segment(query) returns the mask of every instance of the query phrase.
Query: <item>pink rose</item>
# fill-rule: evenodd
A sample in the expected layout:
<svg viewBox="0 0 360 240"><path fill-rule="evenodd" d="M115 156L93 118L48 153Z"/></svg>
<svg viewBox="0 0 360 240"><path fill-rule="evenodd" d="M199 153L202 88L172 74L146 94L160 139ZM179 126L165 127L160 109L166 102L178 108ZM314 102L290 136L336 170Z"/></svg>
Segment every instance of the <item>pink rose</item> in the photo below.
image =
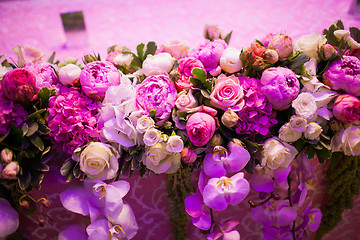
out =
<svg viewBox="0 0 360 240"><path fill-rule="evenodd" d="M273 67L265 70L262 75L261 80L262 87L261 92L266 96L268 101L272 104L273 108L277 110L285 110L291 105L292 101L296 98L298 94L300 89L300 85L298 80L294 72L289 69L281 67Z"/></svg>
<svg viewBox="0 0 360 240"><path fill-rule="evenodd" d="M333 108L333 115L339 120L345 123L350 123L358 121L360 118L360 100L357 98L351 95L347 94L342 94L336 98Z"/></svg>
<svg viewBox="0 0 360 240"><path fill-rule="evenodd" d="M194 85L190 84L189 78L194 76L191 73L192 69L196 67L199 68L206 70L200 60L197 59L192 57L187 57L179 60L179 64L178 71L180 75L180 79L175 82L175 85L178 91L181 91L185 89L185 88L189 88Z"/></svg>
<svg viewBox="0 0 360 240"><path fill-rule="evenodd" d="M191 111L194 108L198 106L197 100L195 98L190 90L188 93L185 91L183 91L178 94L175 104L178 109L182 111L187 112Z"/></svg>
<svg viewBox="0 0 360 240"><path fill-rule="evenodd" d="M292 40L289 36L282 34L278 34L280 35L275 35L271 40L268 46L268 48L273 49L278 52L279 56L280 59L282 60L287 58L290 57L293 51L293 44Z"/></svg>
<svg viewBox="0 0 360 240"><path fill-rule="evenodd" d="M221 75L216 79L215 84L213 91L210 96L211 101L211 105L220 109L225 110L231 109L234 111L239 111L243 108L244 104L243 95L243 88L240 86L238 78L234 76L226 77L225 75Z"/></svg>
<svg viewBox="0 0 360 240"><path fill-rule="evenodd" d="M19 172L19 165L15 162L10 162L10 163L6 165L2 172L2 176L6 179L16 179L17 175Z"/></svg>
<svg viewBox="0 0 360 240"><path fill-rule="evenodd" d="M179 40L168 40L166 44L161 46L157 51L157 53L166 52L170 54L171 54L171 56L177 59L179 59L183 57L187 54L188 49L187 42Z"/></svg>
<svg viewBox="0 0 360 240"><path fill-rule="evenodd" d="M1 82L2 89L5 96L12 101L20 103L26 106L30 100L35 96L35 87L36 79L34 75L29 71L25 69L21 68L17 68L10 71L5 74Z"/></svg>
<svg viewBox="0 0 360 240"><path fill-rule="evenodd" d="M174 85L170 78L166 74L162 75L148 76L141 84L137 85L136 94L136 104L138 108L143 110L147 115L151 111L155 111L154 119L157 125L162 126L166 120L167 121L173 108L174 108L177 95Z"/></svg>
<svg viewBox="0 0 360 240"><path fill-rule="evenodd" d="M191 142L196 146L198 147L206 145L210 140L214 134L217 126L216 121L217 120L213 117L216 115L216 111L208 111L208 109L204 109L206 110L205 112L201 112L201 108L200 107L200 111L191 115L188 120L186 126L187 133Z"/></svg>
<svg viewBox="0 0 360 240"><path fill-rule="evenodd" d="M97 61L86 64L80 75L80 82L82 89L87 96L97 101L102 101L108 88L111 86L116 86L120 84L120 80L121 76L119 71L114 65L109 62L105 61Z"/></svg>

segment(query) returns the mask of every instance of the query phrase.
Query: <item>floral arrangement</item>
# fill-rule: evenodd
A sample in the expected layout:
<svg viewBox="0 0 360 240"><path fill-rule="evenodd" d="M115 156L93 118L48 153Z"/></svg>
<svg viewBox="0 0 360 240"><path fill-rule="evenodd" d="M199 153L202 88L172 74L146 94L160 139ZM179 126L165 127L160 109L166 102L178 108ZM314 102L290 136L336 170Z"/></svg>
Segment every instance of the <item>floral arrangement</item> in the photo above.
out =
<svg viewBox="0 0 360 240"><path fill-rule="evenodd" d="M46 63L40 50L28 47L14 47L19 59L16 64L4 59L0 67L1 90L0 95L0 144L1 149L0 215L4 221L0 229L0 237L18 236L18 211L36 215L41 225L47 215L38 204L50 207L51 203L45 198L36 200L30 195L33 188L39 189L52 154L60 151L68 155L68 159L62 163L61 173L68 182L78 177L83 184L70 187L59 196L63 206L70 211L90 217L90 223L85 229L76 225L69 226L58 235L61 239L97 239L133 239L139 228L130 204L122 199L131 190L128 182L119 179L120 175L131 175L136 170L143 174L167 174L171 221L175 239L186 239L185 227L188 218L209 239L240 239L240 234L234 227L239 224L236 218L222 222L216 218L218 213L226 210L229 205L237 205L245 199L251 189L259 193L259 198L249 201L252 218L262 225L263 239L308 239L310 232L316 232L316 240L320 238L340 221L343 210L352 207L352 197L359 192L360 177L360 30L356 28L345 30L342 21L338 21L320 34L316 33L303 36L296 40L284 34L268 34L264 39L255 41L242 49L228 47L231 35L213 25L206 25L204 33L206 40L198 48L190 49L183 41L170 41L158 48L155 42L138 45L135 53L122 46L111 46L105 61L98 55L85 55L81 64L71 57L54 63L54 53ZM312 162L313 157L328 168L327 201L322 209L313 208L308 192L313 191L316 178Z"/></svg>

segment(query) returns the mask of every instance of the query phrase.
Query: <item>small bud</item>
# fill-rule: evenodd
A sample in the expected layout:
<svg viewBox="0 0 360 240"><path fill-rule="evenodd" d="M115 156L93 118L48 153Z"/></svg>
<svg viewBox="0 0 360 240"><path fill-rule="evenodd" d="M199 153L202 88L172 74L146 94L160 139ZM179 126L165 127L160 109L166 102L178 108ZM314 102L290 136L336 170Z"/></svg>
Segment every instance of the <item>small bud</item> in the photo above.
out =
<svg viewBox="0 0 360 240"><path fill-rule="evenodd" d="M84 57L84 61L86 64L89 63L96 61L96 59L94 59L94 57L90 55L85 55Z"/></svg>
<svg viewBox="0 0 360 240"><path fill-rule="evenodd" d="M11 162L13 157L13 153L10 149L6 148L2 150L1 153L1 157L2 161L6 163L10 163Z"/></svg>
<svg viewBox="0 0 360 240"><path fill-rule="evenodd" d="M13 161L6 165L2 172L2 174L3 178L8 179L16 179L19 171L19 167L18 163Z"/></svg>
<svg viewBox="0 0 360 240"><path fill-rule="evenodd" d="M223 140L220 134L215 134L211 139L209 142L210 147L221 146L223 142Z"/></svg>
<svg viewBox="0 0 360 240"><path fill-rule="evenodd" d="M235 126L239 119L238 115L232 110L230 109L226 111L221 118L221 121L226 127L230 128L234 126Z"/></svg>
<svg viewBox="0 0 360 240"><path fill-rule="evenodd" d="M330 125L331 129L335 132L339 132L341 128L340 123L336 120L332 120L330 123Z"/></svg>
<svg viewBox="0 0 360 240"><path fill-rule="evenodd" d="M283 60L291 56L293 51L293 43L291 37L288 36L283 34L278 34L280 35L275 35L270 42L268 47L271 49L273 49L278 53L280 60Z"/></svg>
<svg viewBox="0 0 360 240"><path fill-rule="evenodd" d="M20 205L21 208L26 211L29 210L29 202L25 200L23 200Z"/></svg>
<svg viewBox="0 0 360 240"><path fill-rule="evenodd" d="M191 149L187 148L184 148L181 152L181 157L183 162L186 163L191 163L195 162L196 158L197 160L197 155L195 151Z"/></svg>
<svg viewBox="0 0 360 240"><path fill-rule="evenodd" d="M152 117L154 117L156 114L156 110L154 109L150 109L149 111L149 115Z"/></svg>
<svg viewBox="0 0 360 240"><path fill-rule="evenodd" d="M38 221L38 223L40 227L44 227L45 223L44 219L43 218L39 216Z"/></svg>
<svg viewBox="0 0 360 240"><path fill-rule="evenodd" d="M68 57L64 59L64 62L67 64L76 64L77 60L76 58L72 57Z"/></svg>
<svg viewBox="0 0 360 240"><path fill-rule="evenodd" d="M320 57L320 58L324 60L328 60L336 54L336 50L335 49L332 45L329 44L325 44L320 47L320 53L319 51Z"/></svg>
<svg viewBox="0 0 360 240"><path fill-rule="evenodd" d="M42 201L42 203L43 205L48 208L50 207L51 203L49 200L45 199Z"/></svg>
<svg viewBox="0 0 360 240"><path fill-rule="evenodd" d="M172 126L172 122L168 121L166 121L163 126L164 126L165 129L170 129Z"/></svg>
<svg viewBox="0 0 360 240"><path fill-rule="evenodd" d="M169 74L170 79L175 82L176 81L180 78L180 73L176 70L172 70Z"/></svg>
<svg viewBox="0 0 360 240"><path fill-rule="evenodd" d="M266 63L273 64L274 64L279 60L279 56L277 52L276 51L272 49L269 49L265 51L263 57Z"/></svg>

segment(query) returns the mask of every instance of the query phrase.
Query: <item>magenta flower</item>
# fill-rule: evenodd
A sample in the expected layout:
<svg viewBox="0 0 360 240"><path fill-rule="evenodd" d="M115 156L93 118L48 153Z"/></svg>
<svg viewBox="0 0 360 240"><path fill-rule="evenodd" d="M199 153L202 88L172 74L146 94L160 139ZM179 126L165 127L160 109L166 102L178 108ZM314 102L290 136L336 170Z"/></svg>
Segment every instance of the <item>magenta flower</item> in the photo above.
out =
<svg viewBox="0 0 360 240"><path fill-rule="evenodd" d="M218 39L212 42L208 40L197 49L193 49L189 54L190 57L193 57L199 59L202 63L207 71L210 71L216 69L219 64L219 62L223 52L227 47L227 45L225 41L220 39Z"/></svg>
<svg viewBox="0 0 360 240"><path fill-rule="evenodd" d="M108 88L111 86L116 86L120 84L121 78L121 74L119 70L111 63L106 61L97 61L86 64L80 75L80 81L81 87L85 94L96 101L102 101Z"/></svg>
<svg viewBox="0 0 360 240"><path fill-rule="evenodd" d="M324 83L330 87L335 90L343 90L346 92L355 96L360 96L360 61L357 57L351 56L344 56L341 60L331 63L324 73L323 76Z"/></svg>
<svg viewBox="0 0 360 240"><path fill-rule="evenodd" d="M187 58L182 58L179 60L179 64L178 71L180 75L180 79L175 82L175 85L178 91L180 92L186 88L193 86L192 82L191 84L189 78L194 76L191 73L192 69L196 67L199 68L206 70L205 69L201 61L196 58L190 57L185 57Z"/></svg>
<svg viewBox="0 0 360 240"><path fill-rule="evenodd" d="M315 232L318 228L321 222L322 215L321 211L317 208L312 208L311 210L312 202L310 202L303 212L301 216L301 217L303 220L303 222L294 230L296 231L300 231L299 238L303 237L303 235L307 236L306 235L305 229L308 227L311 232Z"/></svg>
<svg viewBox="0 0 360 240"><path fill-rule="evenodd" d="M203 198L199 190L200 189L197 189L196 194L191 195L186 198L185 199L185 209L188 214L193 218L192 221L193 225L200 229L205 230L206 230L210 229L211 225L211 221L210 208L205 205L203 201Z"/></svg>
<svg viewBox="0 0 360 240"><path fill-rule="evenodd" d="M291 170L291 166L290 165L286 168L278 168L273 170L268 168L269 167L258 168L257 166L257 169L251 177L251 184L255 191L262 192L274 192L275 182L278 186L279 185L285 182Z"/></svg>
<svg viewBox="0 0 360 240"><path fill-rule="evenodd" d="M99 136L99 132L96 115L98 112L98 108L97 104L82 93L80 93L77 89L73 88L62 87L59 92L58 96L51 97L49 100L49 105L48 109L49 115L47 119L48 125L51 131L49 135L52 139L54 147L69 154L73 154L73 152L76 148L85 144L91 141L97 141Z"/></svg>
<svg viewBox="0 0 360 240"><path fill-rule="evenodd" d="M359 121L360 117L360 100L357 98L349 94L343 94L339 96L335 99L335 100L333 108L333 115L339 120L345 123L350 123L354 122Z"/></svg>
<svg viewBox="0 0 360 240"><path fill-rule="evenodd" d="M209 207L217 211L222 211L226 209L228 204L235 205L239 204L247 195L249 193L250 187L249 183L244 177L244 173L240 172L229 178L224 176L220 178L211 178L208 182L203 191L203 199L205 204Z"/></svg>
<svg viewBox="0 0 360 240"><path fill-rule="evenodd" d="M158 126L162 126L169 118L172 110L174 108L177 95L176 90L173 83L170 78L166 75L156 75L147 77L141 84L137 86L136 93L136 104L138 108L143 110L147 115L151 111L155 111L155 116L154 114L155 121Z"/></svg>
<svg viewBox="0 0 360 240"><path fill-rule="evenodd" d="M212 232L208 235L207 239L210 240L216 240L223 236L222 240L240 240L240 235L238 231L232 229L239 224L239 222L235 220L229 220L218 226L217 224L216 226Z"/></svg>
<svg viewBox="0 0 360 240"><path fill-rule="evenodd" d="M293 233L292 235L291 228L288 226L284 227L278 227L280 228L274 227L264 227L262 228L263 236L264 234L263 240L294 240Z"/></svg>
<svg viewBox="0 0 360 240"><path fill-rule="evenodd" d="M22 124L28 115L28 114L20 104L17 104L12 101L7 99L1 91L0 94L0 136L6 134L9 130L10 123L18 127Z"/></svg>
<svg viewBox="0 0 360 240"><path fill-rule="evenodd" d="M36 78L36 82L35 87L36 91L38 91L42 88L45 87L50 88L48 89L56 88L55 85L59 83L58 77L57 76L53 69L51 64L42 62L43 61L37 61L39 62L25 64L25 69L27 69L33 73Z"/></svg>
<svg viewBox="0 0 360 240"><path fill-rule="evenodd" d="M266 96L268 100L272 105L274 109L279 110L285 110L291 105L292 101L296 98L298 94L300 89L300 85L298 80L295 74L292 70L286 68L280 67L273 67L265 70L262 75L261 80L262 87L261 92Z"/></svg>
<svg viewBox="0 0 360 240"><path fill-rule="evenodd" d="M290 207L288 200L279 200L275 201L270 201L260 206L252 208L251 214L253 219L259 223L267 227L274 225L282 227L287 226L291 223L296 219L297 215L296 209L294 207Z"/></svg>
<svg viewBox="0 0 360 240"><path fill-rule="evenodd" d="M235 145L237 146L232 147L231 152L230 152L221 146L216 146L213 153L209 153L205 156L203 165L205 174L210 177L215 177L219 178L226 175L226 173L230 171L233 172L237 172L244 168L250 159L250 155L248 151L240 145Z"/></svg>

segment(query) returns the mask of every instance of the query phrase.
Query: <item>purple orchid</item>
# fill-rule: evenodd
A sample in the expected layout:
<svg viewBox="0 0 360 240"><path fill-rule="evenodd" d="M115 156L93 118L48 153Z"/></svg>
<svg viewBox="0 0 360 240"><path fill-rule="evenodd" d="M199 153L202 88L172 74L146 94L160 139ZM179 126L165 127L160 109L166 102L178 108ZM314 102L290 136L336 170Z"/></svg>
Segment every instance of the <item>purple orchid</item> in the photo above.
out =
<svg viewBox="0 0 360 240"><path fill-rule="evenodd" d="M211 177L215 177L219 178L226 175L226 173L230 171L233 172L237 172L244 168L250 159L250 155L248 151L240 145L233 145L230 152L222 146L216 146L212 154L208 153L205 157L204 162L204 171L207 176Z"/></svg>
<svg viewBox="0 0 360 240"><path fill-rule="evenodd" d="M210 240L216 240L223 236L222 240L240 240L240 235L238 231L237 230L233 230L233 228L239 224L239 222L235 220L229 220L220 225L216 225L213 231L208 235L207 239Z"/></svg>
<svg viewBox="0 0 360 240"><path fill-rule="evenodd" d="M278 185L285 184L287 184L286 180L291 170L291 166L290 165L286 168L280 168L272 170L266 166L264 167L257 166L256 169L258 171L254 171L254 173L251 177L251 179L252 187L256 190L254 191L263 192L272 192L274 191L275 183Z"/></svg>
<svg viewBox="0 0 360 240"><path fill-rule="evenodd" d="M222 211L226 209L228 204L235 205L239 204L248 194L250 189L250 186L248 182L244 177L244 173L240 172L229 178L225 176L218 178L211 178L208 182L203 191L203 199L205 204L209 207L217 211Z"/></svg>
<svg viewBox="0 0 360 240"><path fill-rule="evenodd" d="M252 218L256 221L265 226L268 227L275 225L282 227L287 226L296 219L297 215L296 209L294 207L290 207L288 200L284 200L272 201L270 201L260 206L253 208L251 212Z"/></svg>
<svg viewBox="0 0 360 240"><path fill-rule="evenodd" d="M188 196L185 200L185 208L187 213L193 218L192 223L198 228L203 229L201 230L206 230L210 229L211 225L211 221L210 208L205 205L203 201L203 198L199 190L197 188L196 194Z"/></svg>
<svg viewBox="0 0 360 240"><path fill-rule="evenodd" d="M312 208L311 210L312 202L310 202L303 212L301 216L303 220L303 222L294 230L299 231L300 231L299 238L300 239L306 239L306 234L305 230L308 226L311 232L315 232L318 228L321 222L322 214L319 208Z"/></svg>
<svg viewBox="0 0 360 240"><path fill-rule="evenodd" d="M289 226L285 226L287 227L278 227L280 228L272 227L265 227L262 229L263 235L264 235L263 240L293 240L294 238L292 233L291 232L291 227Z"/></svg>

